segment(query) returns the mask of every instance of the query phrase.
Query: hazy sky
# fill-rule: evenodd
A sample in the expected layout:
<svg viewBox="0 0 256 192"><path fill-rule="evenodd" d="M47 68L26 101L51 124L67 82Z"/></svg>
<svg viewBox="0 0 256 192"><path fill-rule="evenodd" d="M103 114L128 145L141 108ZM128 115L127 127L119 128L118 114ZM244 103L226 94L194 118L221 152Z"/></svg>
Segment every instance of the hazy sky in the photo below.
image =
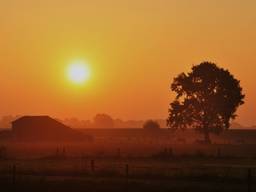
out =
<svg viewBox="0 0 256 192"><path fill-rule="evenodd" d="M174 97L169 88L172 79L181 72L189 70L191 66L205 60L216 62L220 66L227 68L240 80L246 94L246 103L239 111L238 121L247 125L256 124L256 93L255 89L256 63L256 0L250 0L42 0L0 0L0 82L1 88L0 115L13 114L47 114L61 118L74 116L84 119L92 118L95 113L103 112L119 118L130 119L166 118L168 114L168 106ZM77 59L83 59L88 63L91 69L91 79L82 86L74 86L67 79L65 70L68 64Z"/></svg>

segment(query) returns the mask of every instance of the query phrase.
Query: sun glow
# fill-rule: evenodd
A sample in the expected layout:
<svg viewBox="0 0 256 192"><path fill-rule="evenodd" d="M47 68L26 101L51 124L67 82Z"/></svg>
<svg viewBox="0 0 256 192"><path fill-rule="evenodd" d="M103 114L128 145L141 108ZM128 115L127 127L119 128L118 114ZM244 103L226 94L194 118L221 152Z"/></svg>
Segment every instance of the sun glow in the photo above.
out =
<svg viewBox="0 0 256 192"><path fill-rule="evenodd" d="M87 64L82 61L77 61L72 63L71 63L68 68L68 72L67 70L69 80L76 84L81 84L89 80L90 76L90 70Z"/></svg>

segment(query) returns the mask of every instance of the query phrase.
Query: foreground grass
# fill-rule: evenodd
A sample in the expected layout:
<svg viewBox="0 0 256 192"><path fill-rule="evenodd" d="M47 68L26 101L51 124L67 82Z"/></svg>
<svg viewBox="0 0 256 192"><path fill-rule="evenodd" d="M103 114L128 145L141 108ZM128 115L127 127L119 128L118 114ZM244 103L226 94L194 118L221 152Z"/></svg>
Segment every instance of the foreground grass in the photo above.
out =
<svg viewBox="0 0 256 192"><path fill-rule="evenodd" d="M192 191L203 192L207 191L211 192L220 191L226 191L238 192L247 191L247 184L243 182L225 181L221 181L190 179L173 179L169 180L151 179L140 179L118 178L113 178L104 177L106 178L84 177L53 177L55 176L47 177L38 177L32 176L21 179L17 183L13 184L11 180L7 179L1 179L0 182L1 187L1 191L16 192L28 192L32 191L43 192L86 192L90 191L97 192L141 192L145 191L150 192L157 192L184 191Z"/></svg>
<svg viewBox="0 0 256 192"><path fill-rule="evenodd" d="M23 160L6 160L0 161L0 191L7 192L73 192L122 192L146 192L194 191L198 192L215 191L228 191L237 192L248 191L248 167L254 167L255 163L254 159L229 159L195 158L183 158L164 160L147 158L131 159L94 159L95 171L91 170L91 159L45 159ZM129 173L127 176L125 166L129 164ZM255 176L255 168L252 171L252 179L253 181ZM251 187L251 192L256 189L252 181ZM13 164L16 167L13 175Z"/></svg>

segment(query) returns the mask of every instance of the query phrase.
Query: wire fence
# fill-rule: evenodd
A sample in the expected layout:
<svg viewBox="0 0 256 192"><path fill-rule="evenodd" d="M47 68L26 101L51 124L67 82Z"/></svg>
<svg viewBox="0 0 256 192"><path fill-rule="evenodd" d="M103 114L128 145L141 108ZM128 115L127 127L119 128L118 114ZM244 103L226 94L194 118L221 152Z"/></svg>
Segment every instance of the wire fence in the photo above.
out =
<svg viewBox="0 0 256 192"><path fill-rule="evenodd" d="M256 172L254 167L240 166L225 166L213 165L191 166L165 166L145 165L147 166L140 165L136 165L136 163L107 163L97 162L97 160L89 160L78 163L66 163L50 162L46 164L34 163L30 163L24 164L20 163L12 164L7 164L0 167L0 177L7 176L12 177L15 182L19 177L28 175L33 176L64 176L81 177L85 176L104 177L117 177L140 178L170 179L171 178L189 178L193 179L197 178L204 179L225 180L250 181L254 181Z"/></svg>

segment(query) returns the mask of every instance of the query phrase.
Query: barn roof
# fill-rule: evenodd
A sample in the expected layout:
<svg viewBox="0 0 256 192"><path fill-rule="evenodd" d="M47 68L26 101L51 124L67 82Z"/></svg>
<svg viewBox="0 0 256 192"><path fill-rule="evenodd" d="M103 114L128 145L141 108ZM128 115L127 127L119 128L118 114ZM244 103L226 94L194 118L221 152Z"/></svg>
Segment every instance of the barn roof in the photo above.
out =
<svg viewBox="0 0 256 192"><path fill-rule="evenodd" d="M88 141L92 140L92 137L89 135L87 135L80 131L76 130L73 129L67 126L55 119L48 116L24 116L12 122L13 125L12 132L15 137L16 140L24 141L49 142L47 141L56 142L64 141L66 142L73 141L77 142Z"/></svg>
<svg viewBox="0 0 256 192"><path fill-rule="evenodd" d="M50 122L54 123L63 124L61 125L68 127L59 121L50 117L51 116L24 116L22 117L21 117L17 119L14 121L12 121L12 123L27 122Z"/></svg>

